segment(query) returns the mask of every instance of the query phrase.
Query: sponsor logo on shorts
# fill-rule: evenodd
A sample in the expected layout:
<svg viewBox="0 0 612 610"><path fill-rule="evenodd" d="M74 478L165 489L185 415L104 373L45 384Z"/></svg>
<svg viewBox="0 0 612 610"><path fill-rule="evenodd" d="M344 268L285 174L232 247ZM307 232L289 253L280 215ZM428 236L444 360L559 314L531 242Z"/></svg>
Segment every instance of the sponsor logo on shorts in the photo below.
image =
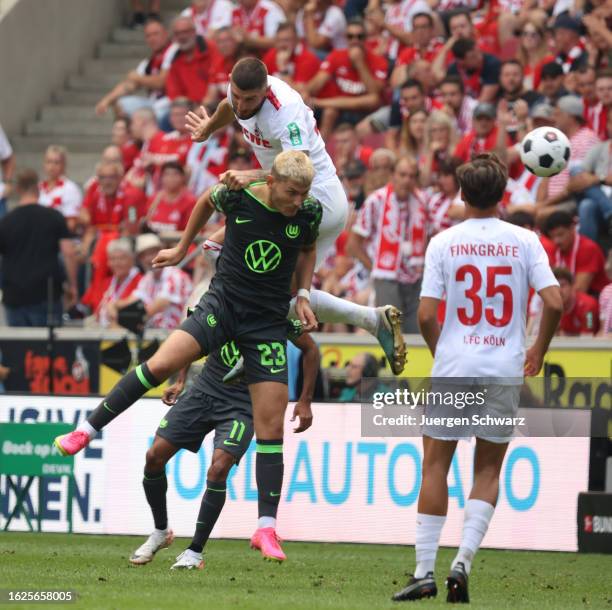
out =
<svg viewBox="0 0 612 610"><path fill-rule="evenodd" d="M299 235L301 230L300 229L299 225L291 224L286 226L285 232L288 238L293 239L297 238Z"/></svg>
<svg viewBox="0 0 612 610"><path fill-rule="evenodd" d="M217 320L214 314L213 315L212 313L207 315L206 319L209 326L210 327L215 327L217 324Z"/></svg>
<svg viewBox="0 0 612 610"><path fill-rule="evenodd" d="M284 371L286 367L281 367L283 368L270 368L270 372L274 374L279 373Z"/></svg>
<svg viewBox="0 0 612 610"><path fill-rule="evenodd" d="M159 424L159 428L163 428L162 429L167 427L168 423L167 419L163 418L160 422Z"/></svg>
<svg viewBox="0 0 612 610"><path fill-rule="evenodd" d="M239 443L237 442L232 441L228 439L227 438L224 442L224 445L231 446L239 446Z"/></svg>
<svg viewBox="0 0 612 610"><path fill-rule="evenodd" d="M280 249L275 243L267 240L257 240L249 245L245 252L245 261L249 269L256 273L266 273L275 270L281 262L282 256Z"/></svg>
<svg viewBox="0 0 612 610"><path fill-rule="evenodd" d="M288 130L291 144L294 146L302 145L302 139L300 130L298 126L294 121L286 126Z"/></svg>

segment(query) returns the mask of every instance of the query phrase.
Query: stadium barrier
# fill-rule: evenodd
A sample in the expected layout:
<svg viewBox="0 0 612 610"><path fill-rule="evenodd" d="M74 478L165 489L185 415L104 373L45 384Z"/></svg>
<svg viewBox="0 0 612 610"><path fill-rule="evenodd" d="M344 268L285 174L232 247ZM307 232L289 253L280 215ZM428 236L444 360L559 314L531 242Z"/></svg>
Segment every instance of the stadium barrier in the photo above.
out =
<svg viewBox="0 0 612 610"><path fill-rule="evenodd" d="M285 478L279 516L279 534L289 540L414 544L416 507L421 474L422 443L420 438L366 438L361 435L361 406L357 404L314 404L314 426L302 435L291 432L295 424L286 421ZM577 501L579 493L588 488L590 438L520 438L512 442L502 471L499 504L483 546L495 548L570 551L577 550ZM154 526L141 484L146 451L167 408L159 400L143 399L121 416L75 458L74 532L148 535ZM182 451L167 465L170 525L177 535L191 537L205 485L206 471L212 451L212 435L197 454ZM257 502L254 443L237 468L232 469L228 483L228 501L212 536L226 538L249 538L256 524ZM30 422L41 421L79 423L98 402L97 398L28 396L0 396L0 422ZM449 475L449 515L442 534L441 545L458 545L461 535L463 511L471 486L473 445L461 441ZM65 484L58 479L46 478L43 483L41 512L46 532L66 529ZM5 476L0 483L3 515L7 515L9 494ZM25 504L34 512L36 493L25 498ZM24 518L14 520L14 529L27 529ZM563 468L559 467L559 456L563 456Z"/></svg>

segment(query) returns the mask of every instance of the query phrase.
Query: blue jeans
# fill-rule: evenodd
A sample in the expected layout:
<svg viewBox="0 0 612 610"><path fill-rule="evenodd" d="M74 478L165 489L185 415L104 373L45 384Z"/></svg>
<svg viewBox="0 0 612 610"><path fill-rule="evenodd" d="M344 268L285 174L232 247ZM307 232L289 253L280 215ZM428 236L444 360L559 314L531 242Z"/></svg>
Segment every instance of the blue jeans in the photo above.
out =
<svg viewBox="0 0 612 610"><path fill-rule="evenodd" d="M599 186L592 186L581 193L578 207L579 225L579 233L594 241L597 241L601 227L606 225L612 217L612 201L603 191Z"/></svg>
<svg viewBox="0 0 612 610"><path fill-rule="evenodd" d="M44 327L48 325L48 305L46 301L41 303L17 307L5 306L6 315L9 326L14 327ZM63 310L61 299L53 303L53 322L54 326L61 326Z"/></svg>

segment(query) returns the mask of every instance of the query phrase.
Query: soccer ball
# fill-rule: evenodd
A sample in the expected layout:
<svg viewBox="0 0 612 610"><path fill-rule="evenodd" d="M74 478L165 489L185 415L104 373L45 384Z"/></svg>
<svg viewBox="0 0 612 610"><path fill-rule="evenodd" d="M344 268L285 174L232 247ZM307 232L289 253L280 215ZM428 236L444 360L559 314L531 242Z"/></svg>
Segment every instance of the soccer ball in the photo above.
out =
<svg viewBox="0 0 612 610"><path fill-rule="evenodd" d="M559 173L567 166L571 152L569 140L563 132L553 127L539 127L526 135L520 145L520 154L522 162L531 173L541 177L550 177Z"/></svg>

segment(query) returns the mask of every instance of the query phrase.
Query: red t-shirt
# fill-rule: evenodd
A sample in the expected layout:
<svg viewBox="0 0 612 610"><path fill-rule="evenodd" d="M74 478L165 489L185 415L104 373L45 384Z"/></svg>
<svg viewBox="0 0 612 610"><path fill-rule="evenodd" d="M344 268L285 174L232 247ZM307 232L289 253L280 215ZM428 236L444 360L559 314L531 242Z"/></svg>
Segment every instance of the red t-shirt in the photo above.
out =
<svg viewBox="0 0 612 610"><path fill-rule="evenodd" d="M570 311L564 313L561 319L559 326L560 330L565 334L573 335L588 334L597 334L599 323L599 312L598 301L594 298L587 294L582 292L576 292L574 305Z"/></svg>
<svg viewBox="0 0 612 610"><path fill-rule="evenodd" d="M302 44L298 43L287 65L288 75L294 82L308 82L312 79L319 69L321 63L315 54L304 48ZM279 77L284 76L278 72L278 67L276 61L277 50L273 47L264 55L263 60L267 68L270 75Z"/></svg>
<svg viewBox="0 0 612 610"><path fill-rule="evenodd" d="M171 100L180 97L186 97L193 102L200 103L206 95L208 84L210 67L216 53L214 49L209 46L204 39L198 37L195 47L189 52L177 51L169 69L166 81L166 93Z"/></svg>
<svg viewBox="0 0 612 610"><path fill-rule="evenodd" d="M123 223L135 224L137 220L143 217L146 207L146 197L142 191L130 185L121 185L114 196L107 196L99 189L99 185L96 180L89 186L82 205L89 211L91 225L102 231L117 231Z"/></svg>
<svg viewBox="0 0 612 610"><path fill-rule="evenodd" d="M159 130L151 139L147 151L148 155L153 157L155 163L152 174L152 180L155 188L159 188L161 176L161 170L164 163L171 161L177 161L183 166L185 166L188 154L192 144L191 138L189 134L182 134L177 131L167 133Z"/></svg>
<svg viewBox="0 0 612 610"><path fill-rule="evenodd" d="M416 47L405 47L400 53L395 64L396 66L407 65L419 60L424 60L428 62L433 62L444 45L444 41L439 38L433 38L425 50L421 50Z"/></svg>
<svg viewBox="0 0 612 610"><path fill-rule="evenodd" d="M495 150L497 143L497 128L496 126L486 138L478 138L474 130L469 132L459 140L453 155L465 163L469 162L473 156L485 152ZM510 166L510 176L516 179L521 175L523 168L521 161L517 161ZM509 135L506 135L506 142L508 147L512 146L513 142Z"/></svg>
<svg viewBox="0 0 612 610"><path fill-rule="evenodd" d="M195 196L185 188L174 201L170 201L158 193L150 197L148 202L149 216L147 224L156 232L184 230L186 226L193 208L196 202Z"/></svg>
<svg viewBox="0 0 612 610"><path fill-rule="evenodd" d="M211 62L209 74L209 86L214 86L222 97L226 97L227 89L230 80L229 76L237 59L230 57L226 57L216 52Z"/></svg>
<svg viewBox="0 0 612 610"><path fill-rule="evenodd" d="M584 272L594 274L590 287L591 292L599 293L609 283L605 270L605 259L603 253L597 244L585 236L576 234L574 243L568 252L564 253L555 247L554 255L551 261L551 266L564 267L570 270L574 276L578 273Z"/></svg>
<svg viewBox="0 0 612 610"><path fill-rule="evenodd" d="M138 146L132 141L128 141L120 148L122 156L122 162L124 167L124 171L128 171L133 165L135 159L140 155L140 150Z"/></svg>
<svg viewBox="0 0 612 610"><path fill-rule="evenodd" d="M360 77L349 58L347 49L338 49L331 52L321 65L321 70L331 75L333 80L333 85L329 90L329 97L342 96L357 96L367 94L366 85L361 81ZM375 54L366 49L365 54L367 66L373 77L382 82L386 81L388 65L386 58Z"/></svg>

